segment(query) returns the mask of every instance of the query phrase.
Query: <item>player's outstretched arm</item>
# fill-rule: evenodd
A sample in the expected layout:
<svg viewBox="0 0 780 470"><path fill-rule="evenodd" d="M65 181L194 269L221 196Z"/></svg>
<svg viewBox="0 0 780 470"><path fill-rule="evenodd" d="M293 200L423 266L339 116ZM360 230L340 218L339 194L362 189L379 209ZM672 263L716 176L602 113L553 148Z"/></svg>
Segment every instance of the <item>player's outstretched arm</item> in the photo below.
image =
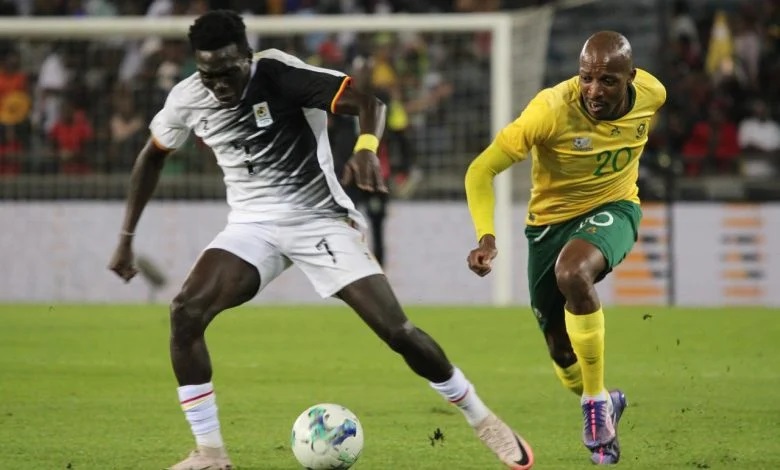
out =
<svg viewBox="0 0 780 470"><path fill-rule="evenodd" d="M515 161L496 144L492 142L470 165L465 176L465 186L468 206L477 235L478 247L470 252L467 258L467 262L470 269L480 276L486 276L491 270L492 260L496 257L497 253L495 242L494 217L495 199L493 187L493 181L496 175L510 167Z"/></svg>
<svg viewBox="0 0 780 470"><path fill-rule="evenodd" d="M360 133L355 146L354 154L346 164L341 181L343 185L349 185L354 181L359 188L366 191L389 192L382 176L378 158L376 154L385 125L386 107L384 103L374 96L362 92L348 86L333 107L334 114L358 115Z"/></svg>
<svg viewBox="0 0 780 470"><path fill-rule="evenodd" d="M127 195L124 219L120 233L119 242L108 267L127 282L138 273L133 263L134 259L132 248L132 241L138 221L158 182L165 158L170 150L161 148L150 138L139 154L131 171L129 190Z"/></svg>

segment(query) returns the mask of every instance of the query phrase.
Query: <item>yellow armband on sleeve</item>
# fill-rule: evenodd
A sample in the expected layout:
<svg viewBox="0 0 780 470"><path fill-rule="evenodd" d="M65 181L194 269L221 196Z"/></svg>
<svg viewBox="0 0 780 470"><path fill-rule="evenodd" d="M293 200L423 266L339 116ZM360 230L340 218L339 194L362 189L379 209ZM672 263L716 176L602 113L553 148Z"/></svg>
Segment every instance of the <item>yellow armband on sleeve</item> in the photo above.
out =
<svg viewBox="0 0 780 470"><path fill-rule="evenodd" d="M468 207L475 228L478 242L485 234L495 234L494 223L494 217L495 199L493 187L493 180L496 175L510 167L515 161L494 142L490 145L477 157L471 163L466 173L465 185Z"/></svg>

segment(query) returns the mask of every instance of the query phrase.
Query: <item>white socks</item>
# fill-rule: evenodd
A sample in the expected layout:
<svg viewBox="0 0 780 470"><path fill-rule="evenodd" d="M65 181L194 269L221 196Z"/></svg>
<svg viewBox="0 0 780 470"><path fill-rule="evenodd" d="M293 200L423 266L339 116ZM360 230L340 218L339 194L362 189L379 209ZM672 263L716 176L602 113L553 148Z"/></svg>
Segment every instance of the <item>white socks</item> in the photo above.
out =
<svg viewBox="0 0 780 470"><path fill-rule="evenodd" d="M444 382L440 383L430 383L431 387L451 403L457 406L463 413L467 421L472 427L477 425L489 415L490 411L478 396L473 386L467 379L460 369L455 367L451 378Z"/></svg>
<svg viewBox="0 0 780 470"><path fill-rule="evenodd" d="M216 401L213 385L209 382L204 384L182 386L177 389L181 407L195 437L197 445L212 448L220 448L224 446L219 424ZM469 382L460 369L455 367L451 378L441 383L430 383L431 387L451 403L457 406L461 411L470 425L475 426L484 420L491 413L476 393L473 385Z"/></svg>
<svg viewBox="0 0 780 470"><path fill-rule="evenodd" d="M220 426L217 414L217 406L213 386L211 382L205 384L181 386L177 389L181 406L190 425L198 446L214 448L220 448L224 446L220 430Z"/></svg>

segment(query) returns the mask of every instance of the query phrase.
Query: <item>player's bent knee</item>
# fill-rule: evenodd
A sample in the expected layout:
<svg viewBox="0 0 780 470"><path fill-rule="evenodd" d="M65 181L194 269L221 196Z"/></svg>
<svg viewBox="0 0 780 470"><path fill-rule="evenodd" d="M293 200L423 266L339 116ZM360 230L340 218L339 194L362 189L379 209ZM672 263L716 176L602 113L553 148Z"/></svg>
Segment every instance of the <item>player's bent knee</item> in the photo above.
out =
<svg viewBox="0 0 780 470"><path fill-rule="evenodd" d="M174 298L170 305L170 317L172 334L176 337L188 336L201 334L205 327L206 323L206 310L199 302L195 301L184 295L180 294Z"/></svg>
<svg viewBox="0 0 780 470"><path fill-rule="evenodd" d="M563 293L590 288L593 283L593 277L587 268L584 264L578 264L574 265L568 264L560 264L555 266L555 274L557 283L559 288Z"/></svg>

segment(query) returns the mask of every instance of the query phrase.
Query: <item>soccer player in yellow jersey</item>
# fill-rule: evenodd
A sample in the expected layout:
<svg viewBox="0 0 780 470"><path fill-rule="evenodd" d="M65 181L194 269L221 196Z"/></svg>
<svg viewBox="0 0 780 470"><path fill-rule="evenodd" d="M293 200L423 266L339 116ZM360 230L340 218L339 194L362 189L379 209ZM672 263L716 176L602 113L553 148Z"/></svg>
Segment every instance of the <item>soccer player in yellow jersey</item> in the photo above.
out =
<svg viewBox="0 0 780 470"><path fill-rule="evenodd" d="M538 93L518 118L501 130L495 139L471 164L466 175L466 189L469 209L477 232L478 246L468 256L468 267L481 277L488 274L497 252L495 243L493 177L532 154L532 188L525 230L528 242L528 276L532 308L546 340L556 373L565 386L580 397L584 421L583 440L595 464L615 464L621 455L615 428L627 402L621 390L608 391L604 384L604 314L594 285L624 259L636 241L641 212L636 184L640 157L645 146L652 117L665 101L666 93L662 84L648 72L634 68L630 43L617 32L601 31L587 39L579 57L579 75Z"/></svg>

